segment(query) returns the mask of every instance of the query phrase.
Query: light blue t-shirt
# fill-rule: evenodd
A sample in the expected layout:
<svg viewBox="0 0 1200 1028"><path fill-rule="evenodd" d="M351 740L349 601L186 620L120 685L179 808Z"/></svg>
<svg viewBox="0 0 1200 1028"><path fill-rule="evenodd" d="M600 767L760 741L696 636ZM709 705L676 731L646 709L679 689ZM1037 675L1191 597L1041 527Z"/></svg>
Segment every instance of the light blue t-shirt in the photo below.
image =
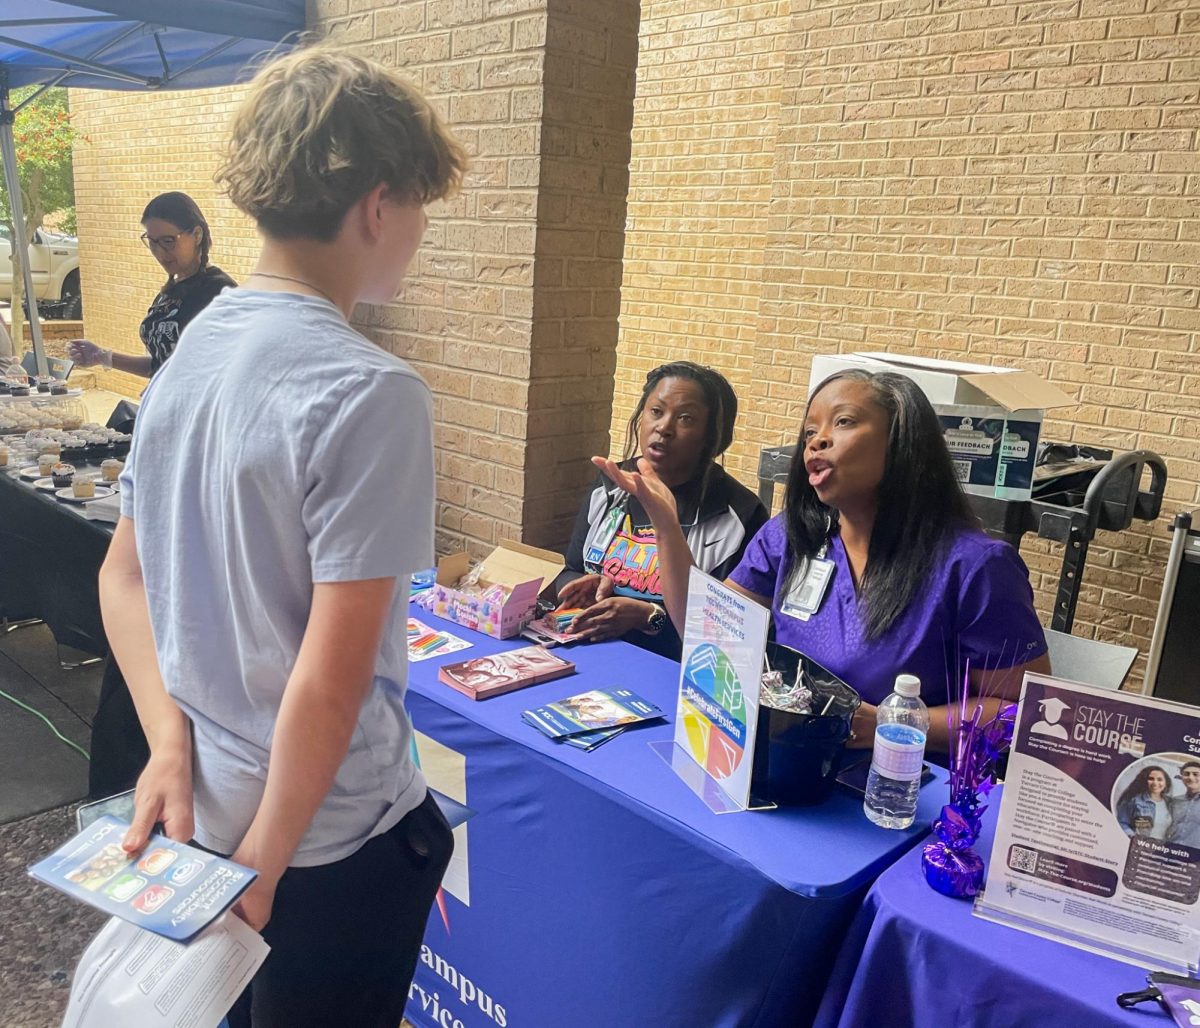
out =
<svg viewBox="0 0 1200 1028"><path fill-rule="evenodd" d="M369 690L344 763L291 862L298 867L324 864L347 857L368 839L389 829L424 798L425 783L410 757L411 725L403 705L407 670L406 621L409 574L433 563L434 481L430 393L414 371L355 332L331 303L301 294L227 290L188 325L173 356L147 387L121 483L121 510L134 524L158 658L166 689L193 723L196 840L211 849L230 854L239 845L262 799L277 713L305 631L315 583L397 577L394 601Z"/></svg>

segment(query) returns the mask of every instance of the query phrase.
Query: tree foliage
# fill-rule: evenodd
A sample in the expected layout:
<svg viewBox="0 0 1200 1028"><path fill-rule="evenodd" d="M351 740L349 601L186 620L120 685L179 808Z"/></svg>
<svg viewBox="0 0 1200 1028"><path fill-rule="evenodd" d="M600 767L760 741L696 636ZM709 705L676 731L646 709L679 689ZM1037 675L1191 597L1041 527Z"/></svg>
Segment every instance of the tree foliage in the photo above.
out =
<svg viewBox="0 0 1200 1028"><path fill-rule="evenodd" d="M72 153L75 134L71 125L67 91L61 87L44 91L17 113L13 127L27 246L48 215L58 215L64 231L75 232L75 210ZM23 289L22 268L26 252L25 247L12 246L13 274L12 307L13 339L19 343L21 336ZM10 240L16 238L7 188L0 174L0 219L8 227ZM10 106L16 109L40 87L30 86L12 90Z"/></svg>

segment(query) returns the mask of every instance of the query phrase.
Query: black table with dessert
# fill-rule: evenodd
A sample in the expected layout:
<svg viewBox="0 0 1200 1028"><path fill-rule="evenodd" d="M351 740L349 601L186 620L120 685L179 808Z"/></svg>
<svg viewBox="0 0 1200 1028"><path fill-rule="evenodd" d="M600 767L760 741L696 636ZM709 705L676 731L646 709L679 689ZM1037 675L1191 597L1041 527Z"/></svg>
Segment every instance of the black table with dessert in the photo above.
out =
<svg viewBox="0 0 1200 1028"><path fill-rule="evenodd" d="M0 619L10 624L31 619L44 622L60 648L59 658L65 668L82 663L78 651L95 659L108 657L108 646L101 619L97 582L119 514L119 479L131 435L87 421L80 390L69 390L64 382L0 380L5 392L0 392ZM145 761L146 748L128 693L114 660L106 661L99 706L94 718L89 772L93 793L104 796L127 787Z"/></svg>

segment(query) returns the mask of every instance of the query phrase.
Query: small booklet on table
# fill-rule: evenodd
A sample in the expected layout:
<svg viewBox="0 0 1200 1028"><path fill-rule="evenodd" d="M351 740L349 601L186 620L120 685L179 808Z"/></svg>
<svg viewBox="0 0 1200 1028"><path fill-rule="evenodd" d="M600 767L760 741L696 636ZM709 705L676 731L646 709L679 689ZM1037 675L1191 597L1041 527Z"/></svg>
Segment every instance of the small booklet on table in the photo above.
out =
<svg viewBox="0 0 1200 1028"><path fill-rule="evenodd" d="M664 717L663 710L627 689L619 689L593 690L523 712L522 718L550 738L584 749L592 749L629 727L638 723Z"/></svg>
<svg viewBox="0 0 1200 1028"><path fill-rule="evenodd" d="M120 845L129 824L105 814L51 854L28 868L30 876L72 897L158 935L186 943L223 914L258 876L256 871L155 833L141 852L130 856Z"/></svg>
<svg viewBox="0 0 1200 1028"><path fill-rule="evenodd" d="M571 674L575 671L575 664L553 654L541 646L529 646L522 648L441 666L438 677L442 682L477 701Z"/></svg>

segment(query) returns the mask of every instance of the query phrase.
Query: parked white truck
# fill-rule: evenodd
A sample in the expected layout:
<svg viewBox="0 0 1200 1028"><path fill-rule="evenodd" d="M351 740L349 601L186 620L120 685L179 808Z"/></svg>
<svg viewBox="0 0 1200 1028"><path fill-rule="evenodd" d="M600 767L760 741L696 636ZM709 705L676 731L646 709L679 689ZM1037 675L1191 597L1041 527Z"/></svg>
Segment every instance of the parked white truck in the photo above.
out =
<svg viewBox="0 0 1200 1028"><path fill-rule="evenodd" d="M38 309L43 318L78 319L82 317L78 241L75 237L38 229L29 247L28 254ZM11 256L11 241L6 227L0 224L0 301L12 299L12 282L14 271Z"/></svg>

